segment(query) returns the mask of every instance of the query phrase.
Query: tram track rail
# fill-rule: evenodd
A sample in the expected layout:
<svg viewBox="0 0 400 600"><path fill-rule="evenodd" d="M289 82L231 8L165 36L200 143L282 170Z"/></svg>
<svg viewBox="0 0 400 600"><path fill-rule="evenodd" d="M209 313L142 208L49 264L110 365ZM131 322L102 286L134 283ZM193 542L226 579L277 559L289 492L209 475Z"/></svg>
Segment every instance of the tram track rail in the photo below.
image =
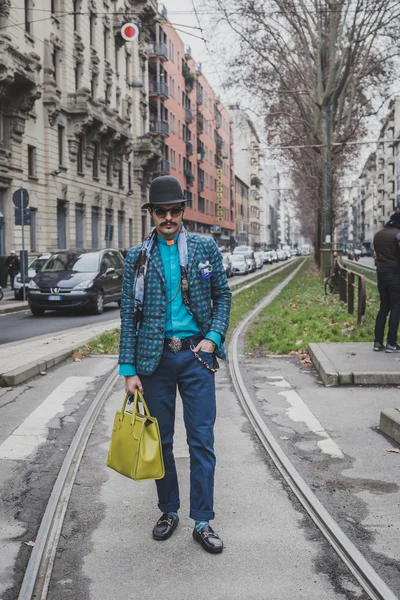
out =
<svg viewBox="0 0 400 600"><path fill-rule="evenodd" d="M264 298L241 322L233 333L229 349L229 367L236 394L255 432L285 481L293 491L303 507L347 567L372 600L399 600L388 587L345 534L316 497L289 460L264 422L247 389L241 374L239 358L239 344L246 327L255 316L272 302L284 288L297 274L307 259L299 259L299 265ZM71 443L60 470L48 501L18 596L18 600L46 600L50 583L59 540L73 487L89 438L102 408L118 378L117 366L109 375L103 385L94 398ZM236 294L288 268L292 262L265 274L255 281L246 283L232 292Z"/></svg>
<svg viewBox="0 0 400 600"><path fill-rule="evenodd" d="M345 565L367 594L371 600L399 600L369 563L328 512L302 477L280 446L255 405L242 377L239 356L239 346L247 327L254 317L271 303L297 274L303 263L280 283L243 319L233 333L229 348L229 368L235 391L245 413L264 448L277 468L283 479L293 492L303 508Z"/></svg>

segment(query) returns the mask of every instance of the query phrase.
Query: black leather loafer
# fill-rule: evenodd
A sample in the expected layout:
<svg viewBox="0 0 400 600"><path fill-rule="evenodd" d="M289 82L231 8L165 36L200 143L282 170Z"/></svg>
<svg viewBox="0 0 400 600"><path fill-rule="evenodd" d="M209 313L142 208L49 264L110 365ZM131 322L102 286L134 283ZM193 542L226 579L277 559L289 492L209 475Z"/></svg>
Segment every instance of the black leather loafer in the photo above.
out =
<svg viewBox="0 0 400 600"><path fill-rule="evenodd" d="M179 517L174 518L174 517L167 513L164 513L157 522L153 530L153 538L156 540L164 540L168 539L176 528L179 522Z"/></svg>
<svg viewBox="0 0 400 600"><path fill-rule="evenodd" d="M223 552L223 542L208 524L202 528L199 533L195 528L193 531L193 538L199 543L200 543L207 552L215 554Z"/></svg>

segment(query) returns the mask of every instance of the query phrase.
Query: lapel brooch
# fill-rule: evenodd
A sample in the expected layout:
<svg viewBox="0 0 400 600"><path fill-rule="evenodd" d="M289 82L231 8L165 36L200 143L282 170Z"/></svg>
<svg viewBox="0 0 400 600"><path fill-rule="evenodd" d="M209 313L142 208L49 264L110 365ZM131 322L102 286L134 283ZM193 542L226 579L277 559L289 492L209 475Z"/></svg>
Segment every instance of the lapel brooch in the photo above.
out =
<svg viewBox="0 0 400 600"><path fill-rule="evenodd" d="M202 279L205 280L209 279L212 276L213 272L213 268L209 261L207 261L204 263L200 262L198 265L201 275Z"/></svg>

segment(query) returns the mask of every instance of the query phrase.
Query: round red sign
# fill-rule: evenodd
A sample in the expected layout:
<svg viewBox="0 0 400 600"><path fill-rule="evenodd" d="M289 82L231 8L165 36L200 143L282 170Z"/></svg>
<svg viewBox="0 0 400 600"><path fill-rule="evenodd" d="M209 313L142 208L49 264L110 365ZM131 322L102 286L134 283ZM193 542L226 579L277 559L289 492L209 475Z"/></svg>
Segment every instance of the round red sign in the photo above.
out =
<svg viewBox="0 0 400 600"><path fill-rule="evenodd" d="M128 41L132 41L136 39L137 38L139 34L139 30L138 26L133 23L126 23L122 26L121 30L121 34L124 40Z"/></svg>

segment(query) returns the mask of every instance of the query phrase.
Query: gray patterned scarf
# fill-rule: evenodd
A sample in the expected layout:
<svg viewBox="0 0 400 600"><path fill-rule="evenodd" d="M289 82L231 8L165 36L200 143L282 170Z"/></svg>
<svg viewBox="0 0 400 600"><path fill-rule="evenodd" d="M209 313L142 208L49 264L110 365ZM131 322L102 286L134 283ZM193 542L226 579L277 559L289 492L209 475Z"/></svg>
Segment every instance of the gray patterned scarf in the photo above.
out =
<svg viewBox="0 0 400 600"><path fill-rule="evenodd" d="M147 272L149 259L157 236L155 227L143 242L134 266L134 275L133 294L134 298L133 315L134 326L136 335L138 335L143 319L145 280ZM188 284L188 261L187 238L187 232L182 224L178 240L178 247L180 264L181 284L182 295L183 301L190 313L189 287Z"/></svg>

